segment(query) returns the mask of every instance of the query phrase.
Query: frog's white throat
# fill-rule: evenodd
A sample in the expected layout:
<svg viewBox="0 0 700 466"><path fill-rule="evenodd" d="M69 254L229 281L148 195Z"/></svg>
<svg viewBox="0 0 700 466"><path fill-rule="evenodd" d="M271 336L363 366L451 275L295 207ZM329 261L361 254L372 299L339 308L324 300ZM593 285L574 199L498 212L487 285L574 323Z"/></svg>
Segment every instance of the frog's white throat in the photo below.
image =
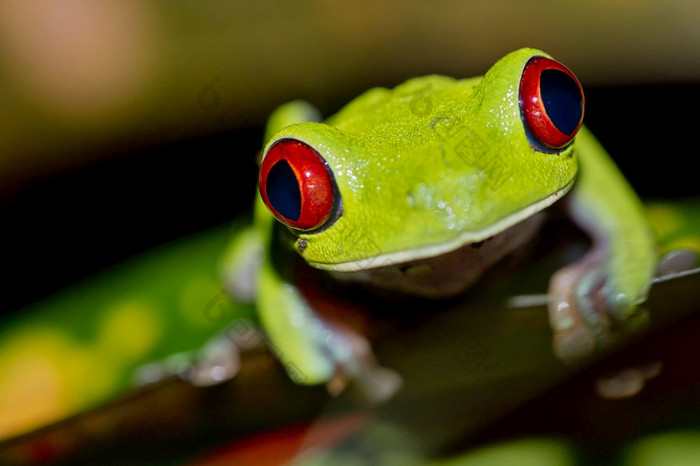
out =
<svg viewBox="0 0 700 466"><path fill-rule="evenodd" d="M548 207L565 195L573 185L573 179L569 184L546 197L516 212L497 221L485 228L478 230L465 231L450 241L427 245L413 249L382 254L349 262L339 263L320 263L308 262L312 267L337 272L353 272L401 264L439 256L456 250L468 245L481 242L497 235Z"/></svg>

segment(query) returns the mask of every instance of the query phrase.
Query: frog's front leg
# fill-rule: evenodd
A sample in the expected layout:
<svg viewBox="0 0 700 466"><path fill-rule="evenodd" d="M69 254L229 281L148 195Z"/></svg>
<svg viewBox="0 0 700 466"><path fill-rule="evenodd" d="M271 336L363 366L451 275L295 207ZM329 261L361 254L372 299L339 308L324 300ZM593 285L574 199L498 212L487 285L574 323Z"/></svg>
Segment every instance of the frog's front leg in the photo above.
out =
<svg viewBox="0 0 700 466"><path fill-rule="evenodd" d="M554 333L554 349L560 359L570 362L583 358L599 347L605 347L613 340L619 327L627 329L639 321L634 317L645 317L636 311L639 304L645 300L655 270L656 254L653 237L646 221L641 203L605 151L588 131L583 128L576 139L576 153L579 158L580 170L576 186L565 202L572 217L593 239L593 246L585 257L555 273L550 283L549 293L550 297L549 308L550 320Z"/></svg>
<svg viewBox="0 0 700 466"><path fill-rule="evenodd" d="M330 392L335 394L342 390L348 382L353 382L370 400L379 401L390 397L398 388L402 380L396 373L377 364L368 341L360 332L339 320L326 318L314 310L311 303L298 286L285 280L271 260L266 260L260 271L259 277L258 312L269 339L270 348L280 360L292 379L301 384L313 384L326 383Z"/></svg>

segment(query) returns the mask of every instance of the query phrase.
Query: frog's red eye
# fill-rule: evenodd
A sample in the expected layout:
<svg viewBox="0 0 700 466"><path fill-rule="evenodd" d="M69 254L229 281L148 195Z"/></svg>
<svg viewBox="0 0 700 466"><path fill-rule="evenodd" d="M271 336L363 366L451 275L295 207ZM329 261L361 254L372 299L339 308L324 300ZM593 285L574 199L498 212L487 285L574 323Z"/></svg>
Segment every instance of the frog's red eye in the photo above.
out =
<svg viewBox="0 0 700 466"><path fill-rule="evenodd" d="M262 161L259 176L259 190L264 203L277 219L288 226L301 230L314 230L323 226L331 217L337 205L337 190L328 165L318 152L308 145L300 141L292 139L282 139L269 148Z"/></svg>
<svg viewBox="0 0 700 466"><path fill-rule="evenodd" d="M558 62L545 57L540 56L531 58L525 66L520 83L520 103L522 115L530 136L539 144L549 149L560 149L567 145L572 140L582 124L584 111L584 95L580 83L570 70Z"/></svg>

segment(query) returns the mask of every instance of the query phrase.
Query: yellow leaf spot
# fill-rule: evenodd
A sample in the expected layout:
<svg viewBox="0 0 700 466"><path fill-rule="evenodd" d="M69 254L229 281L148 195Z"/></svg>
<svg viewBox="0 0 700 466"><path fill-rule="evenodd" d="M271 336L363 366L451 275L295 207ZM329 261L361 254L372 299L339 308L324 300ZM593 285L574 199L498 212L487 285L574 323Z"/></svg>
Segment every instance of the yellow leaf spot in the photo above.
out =
<svg viewBox="0 0 700 466"><path fill-rule="evenodd" d="M70 370L67 370L75 350L74 345L55 331L46 329L21 332L6 340L0 348L0 421L0 439L26 432L61 418L71 413L74 408L74 400L71 393Z"/></svg>
<svg viewBox="0 0 700 466"><path fill-rule="evenodd" d="M120 303L107 312L105 319L98 337L98 345L112 359L123 361L140 357L152 349L159 339L163 331L163 324L157 310L145 303L136 301Z"/></svg>

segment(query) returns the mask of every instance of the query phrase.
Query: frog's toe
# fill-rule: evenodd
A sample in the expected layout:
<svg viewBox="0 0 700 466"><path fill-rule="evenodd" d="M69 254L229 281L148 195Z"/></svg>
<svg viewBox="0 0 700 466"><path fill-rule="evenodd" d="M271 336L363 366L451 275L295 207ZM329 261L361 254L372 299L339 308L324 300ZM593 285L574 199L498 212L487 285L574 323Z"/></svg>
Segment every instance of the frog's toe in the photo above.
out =
<svg viewBox="0 0 700 466"><path fill-rule="evenodd" d="M197 356L197 360L188 371L181 375L183 378L195 386L210 386L218 384L231 379L237 374L241 366L240 352L237 344L226 336L221 336L210 341L204 346Z"/></svg>
<svg viewBox="0 0 700 466"><path fill-rule="evenodd" d="M637 303L641 301L645 290L635 293L616 291L620 286L610 274L604 261L593 255L560 270L551 279L549 291L549 309L550 323L554 333L554 346L556 355L565 362L569 363L578 361L591 355L595 350L607 348L621 337L633 332L645 324L648 315L637 308Z"/></svg>
<svg viewBox="0 0 700 466"><path fill-rule="evenodd" d="M609 289L608 278L604 264L591 257L587 257L558 271L552 278L549 289L549 312L550 324L554 334L554 350L557 357L564 362L571 363L581 360L593 354L596 349L607 347L616 337L613 327L619 316L624 315L633 305L619 293L611 293ZM614 300L607 297L613 296Z"/></svg>
<svg viewBox="0 0 700 466"><path fill-rule="evenodd" d="M333 395L338 395L350 386L359 391L363 398L372 402L381 402L390 398L399 390L403 383L400 375L393 370L380 366L375 357L368 340L353 329L337 324L330 324L332 338L326 341L323 350L332 361L335 371L326 384L328 391Z"/></svg>
<svg viewBox="0 0 700 466"><path fill-rule="evenodd" d="M590 355L594 352L596 344L595 338L593 334L588 328L583 325L576 326L578 327L563 331L555 331L553 339L553 347L556 357L564 362L572 363L582 359Z"/></svg>
<svg viewBox="0 0 700 466"><path fill-rule="evenodd" d="M668 252L661 257L657 266L657 276L671 275L695 268L700 264L700 254L699 252L689 248L678 248Z"/></svg>
<svg viewBox="0 0 700 466"><path fill-rule="evenodd" d="M364 399L374 403L380 403L391 399L400 389L403 385L403 378L395 370L379 366L375 363L365 364L365 366L362 371L351 377L343 370L338 370L329 380L326 384L326 388L331 395L335 396L339 395L343 392L350 386L356 389Z"/></svg>
<svg viewBox="0 0 700 466"><path fill-rule="evenodd" d="M553 348L556 356L561 360L568 363L576 362L592 354L596 345L596 335L584 316L591 315L592 302L577 299L577 288L589 268L585 264L577 263L559 270L552 278L550 282L548 307L550 324L553 332Z"/></svg>
<svg viewBox="0 0 700 466"><path fill-rule="evenodd" d="M646 382L659 375L662 369L662 365L661 361L656 361L652 363L630 367L603 375L599 377L596 382L596 392L601 398L608 399L622 399L634 396L642 390Z"/></svg>
<svg viewBox="0 0 700 466"><path fill-rule="evenodd" d="M261 347L264 343L264 335L253 323L246 319L238 319L232 323L225 333L210 340L196 353L192 363L186 371L179 373L180 377L197 386L209 386L218 384L231 379L239 372L241 365L241 353L250 350Z"/></svg>
<svg viewBox="0 0 700 466"><path fill-rule="evenodd" d="M161 381L169 377L176 376L196 386L210 386L222 383L232 378L239 372L241 365L241 353L250 350L260 347L264 342L264 336L252 323L244 319L239 319L233 323L227 331L209 340L199 349L171 355L163 360L146 364L137 369L134 374L133 380L134 386L144 386Z"/></svg>
<svg viewBox="0 0 700 466"><path fill-rule="evenodd" d="M394 396L400 389L403 385L403 379L396 370L378 366L367 371L355 381L358 387L366 398L375 403L380 403L388 400Z"/></svg>

